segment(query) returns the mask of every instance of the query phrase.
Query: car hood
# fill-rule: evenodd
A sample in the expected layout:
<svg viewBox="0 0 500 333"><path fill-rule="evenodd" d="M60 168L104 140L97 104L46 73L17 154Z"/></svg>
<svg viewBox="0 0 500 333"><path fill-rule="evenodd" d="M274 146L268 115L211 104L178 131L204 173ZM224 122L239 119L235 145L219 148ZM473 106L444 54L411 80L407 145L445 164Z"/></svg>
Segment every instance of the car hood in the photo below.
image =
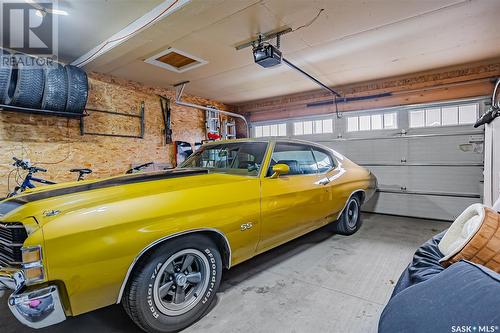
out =
<svg viewBox="0 0 500 333"><path fill-rule="evenodd" d="M34 217L42 224L50 220L55 216L70 211L101 205L107 202L112 202L168 192L248 180L251 177L218 173L210 173L206 170L200 169L175 169L164 171L141 173L80 182L73 182L40 187L34 190L27 191L22 194L0 202L0 221L9 222L20 221L27 217Z"/></svg>

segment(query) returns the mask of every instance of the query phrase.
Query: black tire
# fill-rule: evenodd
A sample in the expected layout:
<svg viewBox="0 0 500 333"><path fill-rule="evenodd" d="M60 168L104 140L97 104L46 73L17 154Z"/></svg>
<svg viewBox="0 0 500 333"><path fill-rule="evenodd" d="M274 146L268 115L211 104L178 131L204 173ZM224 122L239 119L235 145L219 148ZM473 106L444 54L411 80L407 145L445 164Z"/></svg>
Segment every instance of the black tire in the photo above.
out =
<svg viewBox="0 0 500 333"><path fill-rule="evenodd" d="M0 73L0 104L4 104L7 96L9 87L11 83L12 68L10 64L10 52L6 51L7 50L2 50L1 54Z"/></svg>
<svg viewBox="0 0 500 333"><path fill-rule="evenodd" d="M150 253L137 264L124 292L122 303L125 310L132 320L145 332L176 332L189 326L201 318L207 311L214 300L221 280L223 263L216 245L208 238L198 235L189 235L170 240L157 248ZM189 295L186 288L184 296L188 301L176 303L177 292L184 289L178 278L187 273L183 270L179 273L178 269L182 264L174 265L178 255L186 261L187 256L193 256L194 266L189 266L193 273L198 265L201 273L201 267L208 267L205 275L200 274L200 289L190 289ZM194 299L191 304L175 312L175 306L180 306ZM171 294L162 296L162 288Z"/></svg>
<svg viewBox="0 0 500 333"><path fill-rule="evenodd" d="M44 92L43 94L41 108L45 110L58 111L65 111L67 99L68 91L68 79L65 68L59 64L54 65L46 68L45 71L45 77Z"/></svg>
<svg viewBox="0 0 500 333"><path fill-rule="evenodd" d="M361 218L361 204L360 200L358 196L355 195L350 197L348 201L340 218L333 225L335 233L343 235L351 235L358 231L361 226L362 221Z"/></svg>
<svg viewBox="0 0 500 333"><path fill-rule="evenodd" d="M9 93L6 100L6 104L22 107L38 109L41 107L44 85L44 69L39 66L35 66L36 60L32 57L22 54L24 55L14 55L18 60L18 68L13 70L11 77L11 85L9 89ZM15 85L15 89L12 89Z"/></svg>
<svg viewBox="0 0 500 333"><path fill-rule="evenodd" d="M67 91L66 112L83 113L85 107L87 102L88 94L88 78L85 72L81 69L77 67L70 65L66 65L65 67L67 78L68 87Z"/></svg>

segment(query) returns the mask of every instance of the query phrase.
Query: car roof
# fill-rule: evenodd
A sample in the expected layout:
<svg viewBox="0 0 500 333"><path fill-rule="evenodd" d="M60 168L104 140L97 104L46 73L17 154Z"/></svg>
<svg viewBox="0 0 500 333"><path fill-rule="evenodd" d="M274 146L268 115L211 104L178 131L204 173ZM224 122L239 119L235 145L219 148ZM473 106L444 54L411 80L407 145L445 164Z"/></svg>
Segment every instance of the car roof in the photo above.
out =
<svg viewBox="0 0 500 333"><path fill-rule="evenodd" d="M338 156L343 156L333 149L329 147L313 142L305 140L293 139L286 137L266 137L262 138L245 138L225 140L213 141L207 142L203 145L212 145L228 143L249 142L264 142L268 143L275 142L284 142L302 144L313 146L327 150L332 152Z"/></svg>

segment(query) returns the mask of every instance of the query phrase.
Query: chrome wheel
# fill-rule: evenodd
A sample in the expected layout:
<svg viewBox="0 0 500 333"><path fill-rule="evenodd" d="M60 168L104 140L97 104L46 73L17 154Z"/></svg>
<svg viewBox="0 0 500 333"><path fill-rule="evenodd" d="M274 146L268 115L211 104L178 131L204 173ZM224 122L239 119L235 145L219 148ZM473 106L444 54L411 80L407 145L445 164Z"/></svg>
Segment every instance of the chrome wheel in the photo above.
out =
<svg viewBox="0 0 500 333"><path fill-rule="evenodd" d="M358 220L359 212L359 206L357 201L353 199L352 198L347 207L347 215L346 217L348 226L351 228L355 228Z"/></svg>
<svg viewBox="0 0 500 333"><path fill-rule="evenodd" d="M182 315L190 310L199 303L208 286L210 266L208 260L204 254L198 250L194 249L187 249L178 252L168 258L158 271L154 282L153 291L153 298L156 306L164 315L175 316Z"/></svg>

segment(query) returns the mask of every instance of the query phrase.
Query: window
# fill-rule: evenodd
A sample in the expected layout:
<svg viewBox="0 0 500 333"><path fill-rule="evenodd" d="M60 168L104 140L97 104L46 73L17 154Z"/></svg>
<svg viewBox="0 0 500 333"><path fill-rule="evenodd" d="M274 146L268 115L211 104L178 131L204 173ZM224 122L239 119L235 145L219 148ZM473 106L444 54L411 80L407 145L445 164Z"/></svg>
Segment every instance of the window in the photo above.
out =
<svg viewBox="0 0 500 333"><path fill-rule="evenodd" d="M456 107L443 107L441 110L442 118L442 122L440 123L444 126L447 126L454 125L458 124L458 108Z"/></svg>
<svg viewBox="0 0 500 333"><path fill-rule="evenodd" d="M263 142L244 142L242 143L210 144L202 147L187 159L181 166L181 168L193 168L216 169L213 172L231 173L254 176L258 175L267 147L267 143Z"/></svg>
<svg viewBox="0 0 500 333"><path fill-rule="evenodd" d="M369 116L360 116L359 119L359 130L362 131L367 131L371 129L371 117Z"/></svg>
<svg viewBox="0 0 500 333"><path fill-rule="evenodd" d="M372 130L393 129L397 129L397 113L386 113L384 114L378 114L358 116L348 117L347 120L347 132L366 131Z"/></svg>
<svg viewBox="0 0 500 333"><path fill-rule="evenodd" d="M476 104L473 104L469 105L462 105L458 107L459 111L459 124L474 124L476 121L478 117L478 111L477 113L478 105Z"/></svg>
<svg viewBox="0 0 500 333"><path fill-rule="evenodd" d="M378 130L383 128L383 125L382 120L383 116L380 114L376 114L378 115L372 115L371 118L371 129L374 130Z"/></svg>
<svg viewBox="0 0 500 333"><path fill-rule="evenodd" d="M334 167L334 163L330 155L330 154L316 148L313 148L313 154L315 158L317 164L318 170L321 173L326 172Z"/></svg>
<svg viewBox="0 0 500 333"><path fill-rule="evenodd" d="M322 119L324 120L306 121L294 122L294 135L303 135L320 134L333 133L333 119Z"/></svg>
<svg viewBox="0 0 500 333"><path fill-rule="evenodd" d="M357 131L359 130L358 117L348 117L347 120L347 124L348 126L347 131L350 132Z"/></svg>
<svg viewBox="0 0 500 333"><path fill-rule="evenodd" d="M409 112L409 124L410 128L445 126L455 126L475 123L478 116L478 104L464 104L462 105L437 107L419 110L413 110Z"/></svg>
<svg viewBox="0 0 500 333"><path fill-rule="evenodd" d="M410 118L410 127L424 127L425 125L425 111L423 110L419 110L417 111L412 111L411 110L409 120Z"/></svg>
<svg viewBox="0 0 500 333"><path fill-rule="evenodd" d="M290 170L288 175L300 175L317 173L317 165L310 146L305 145L286 143L277 143L272 154L270 167L268 172L268 176L272 175L272 166L276 164L284 164L288 165Z"/></svg>
<svg viewBox="0 0 500 333"><path fill-rule="evenodd" d="M311 121L307 121L303 122L303 134L305 135L314 133L313 132L313 128L312 126L313 122Z"/></svg>
<svg viewBox="0 0 500 333"><path fill-rule="evenodd" d="M384 129L397 129L397 114L395 113L385 113L383 117L384 119Z"/></svg>
<svg viewBox="0 0 500 333"><path fill-rule="evenodd" d="M425 125L427 127L441 126L441 109L439 108L433 108L431 109L426 109L425 112L426 113L425 118L426 118Z"/></svg>
<svg viewBox="0 0 500 333"><path fill-rule="evenodd" d="M278 123L280 124L263 125L255 126L254 129L254 137L259 138L259 137L278 136L286 136L286 123Z"/></svg>

